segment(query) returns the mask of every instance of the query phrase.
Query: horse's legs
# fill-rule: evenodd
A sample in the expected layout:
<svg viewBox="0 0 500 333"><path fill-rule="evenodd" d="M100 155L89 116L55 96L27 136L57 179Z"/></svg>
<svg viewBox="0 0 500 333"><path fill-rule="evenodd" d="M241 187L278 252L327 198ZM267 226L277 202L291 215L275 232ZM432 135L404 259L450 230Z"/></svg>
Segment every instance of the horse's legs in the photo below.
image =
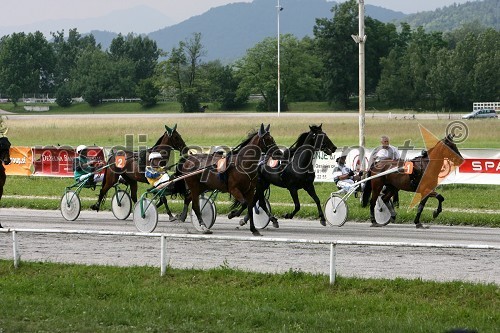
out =
<svg viewBox="0 0 500 333"><path fill-rule="evenodd" d="M232 210L228 215L228 219L231 219L235 217L239 217L243 211L247 208L247 205L243 204L244 205L241 205L239 209Z"/></svg>
<svg viewBox="0 0 500 333"><path fill-rule="evenodd" d="M191 193L184 198L184 204L182 213L178 216L178 220L184 223L187 217L187 216L189 205L191 202Z"/></svg>
<svg viewBox="0 0 500 333"><path fill-rule="evenodd" d="M429 195L428 195L421 200L418 206L416 215L414 221L416 228L428 228L428 227L423 225L419 220L422 212L429 197Z"/></svg>
<svg viewBox="0 0 500 333"><path fill-rule="evenodd" d="M198 220L199 224L202 228L204 234L212 234L212 231L206 227L206 225L203 220L200 207L199 200L200 193L195 191L191 190L192 207Z"/></svg>
<svg viewBox="0 0 500 333"><path fill-rule="evenodd" d="M316 193L315 189L314 184L310 183L312 184L304 188L314 201L316 203L319 216L321 225L326 226L326 222L324 214L322 210L320 201Z"/></svg>
<svg viewBox="0 0 500 333"><path fill-rule="evenodd" d="M91 206L91 209L94 210L99 211L103 202L104 198L105 198L107 193L113 186L116 182L118 178L118 175L114 174L109 174L109 177L105 173L105 177L110 178L104 181L102 186L96 203Z"/></svg>
<svg viewBox="0 0 500 333"><path fill-rule="evenodd" d="M294 210L290 213L286 213L284 216L284 218L288 219L292 219L296 213L300 210L300 204L298 196L298 191L295 189L289 189L289 191L294 203Z"/></svg>
<svg viewBox="0 0 500 333"><path fill-rule="evenodd" d="M396 219L397 214L394 208L393 201L391 201L391 197L393 197L394 199L393 193L390 191L383 195L382 196L382 200L388 208L391 215L390 220L385 224L383 225L387 225L389 223L394 223ZM398 193L397 190L396 191L394 194L395 195Z"/></svg>
<svg viewBox="0 0 500 333"><path fill-rule="evenodd" d="M370 202L370 213L371 227L380 227L384 225L377 223L375 216L375 206L378 198L382 190L383 186L383 184L379 182L372 180L371 182L372 190Z"/></svg>
<svg viewBox="0 0 500 333"><path fill-rule="evenodd" d="M156 207L158 208L162 206L160 205L164 205L166 213L168 214L169 218L170 221L174 221L176 218L173 216L171 211L168 205L166 196L161 196L160 199L160 204Z"/></svg>
<svg viewBox="0 0 500 333"><path fill-rule="evenodd" d="M434 197L438 200L438 205L437 209L433 212L433 218L437 218L440 213L441 213L442 209L442 202L445 200L443 196L437 193L436 192Z"/></svg>

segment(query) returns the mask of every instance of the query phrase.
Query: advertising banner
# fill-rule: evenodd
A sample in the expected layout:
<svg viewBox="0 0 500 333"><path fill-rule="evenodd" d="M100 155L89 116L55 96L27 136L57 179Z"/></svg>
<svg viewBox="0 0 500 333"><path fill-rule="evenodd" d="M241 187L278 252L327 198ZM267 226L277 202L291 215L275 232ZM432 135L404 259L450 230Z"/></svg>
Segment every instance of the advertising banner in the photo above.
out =
<svg viewBox="0 0 500 333"><path fill-rule="evenodd" d="M6 173L8 175L19 175L28 176L33 173L33 160L32 151L31 147L11 147L9 151L11 162L9 165L5 165Z"/></svg>
<svg viewBox="0 0 500 333"><path fill-rule="evenodd" d="M442 184L450 184L454 183L461 184L487 184L500 185L500 149L461 149L460 151L465 160L463 164L448 175ZM326 155L322 152L317 152L315 162L316 182L333 182L333 170L337 165L336 160L342 153L342 148L331 156ZM364 165L367 166L372 150L354 148L343 152L347 155L346 162L347 166L354 170L359 170L361 165L360 158L365 161ZM404 155L406 160L411 159L421 154L422 149L414 149L412 150L407 150Z"/></svg>
<svg viewBox="0 0 500 333"><path fill-rule="evenodd" d="M38 176L73 177L73 161L76 156L76 153L73 147L66 147L62 146L58 147L48 146L46 147L37 147L33 148L33 159L34 171L33 175ZM88 157L101 161L104 161L104 153L102 148L98 147L88 147Z"/></svg>

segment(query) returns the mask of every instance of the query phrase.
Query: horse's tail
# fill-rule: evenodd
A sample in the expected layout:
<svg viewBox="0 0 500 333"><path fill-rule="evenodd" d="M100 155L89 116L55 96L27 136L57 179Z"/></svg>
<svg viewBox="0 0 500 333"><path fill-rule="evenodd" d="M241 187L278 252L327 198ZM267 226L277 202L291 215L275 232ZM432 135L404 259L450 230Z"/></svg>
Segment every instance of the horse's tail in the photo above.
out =
<svg viewBox="0 0 500 333"><path fill-rule="evenodd" d="M366 207L369 201L371 192L372 191L371 180L367 181L366 180L365 185L363 190L362 201L362 207ZM368 171L367 173L367 177L370 177L371 175L371 171Z"/></svg>

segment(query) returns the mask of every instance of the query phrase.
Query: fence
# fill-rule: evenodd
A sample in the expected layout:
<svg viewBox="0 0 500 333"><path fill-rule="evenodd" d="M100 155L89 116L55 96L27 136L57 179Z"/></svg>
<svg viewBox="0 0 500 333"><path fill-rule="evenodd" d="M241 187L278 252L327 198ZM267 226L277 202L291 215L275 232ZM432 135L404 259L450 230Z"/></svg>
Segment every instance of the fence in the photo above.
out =
<svg viewBox="0 0 500 333"><path fill-rule="evenodd" d="M207 241L214 240L224 240L246 242L266 242L270 243L305 244L322 244L330 246L330 263L329 276L330 284L334 285L336 274L336 245L373 246L412 247L441 248L470 249L487 250L500 250L500 246L485 245L477 244L445 244L423 243L383 242L361 241L323 240L292 239L276 238L242 237L205 235L183 234L147 233L123 232L84 230L37 229L24 229L6 228L0 230L0 232L7 233L12 233L14 267L18 268L20 260L20 252L18 242L18 233L73 234L101 235L152 237L160 237L160 276L166 275L167 263L166 238L179 239L203 240Z"/></svg>

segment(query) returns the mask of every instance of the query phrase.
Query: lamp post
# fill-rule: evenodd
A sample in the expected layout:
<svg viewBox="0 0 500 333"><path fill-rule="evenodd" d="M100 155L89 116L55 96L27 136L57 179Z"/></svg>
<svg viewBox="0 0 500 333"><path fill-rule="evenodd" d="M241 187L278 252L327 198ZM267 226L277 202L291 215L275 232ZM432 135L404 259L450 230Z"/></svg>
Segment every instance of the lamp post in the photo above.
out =
<svg viewBox="0 0 500 333"><path fill-rule="evenodd" d="M284 8L280 6L280 0L277 0L277 7L276 5L277 11L277 72L277 96L278 116L279 118L281 108L280 91L280 13L283 9Z"/></svg>
<svg viewBox="0 0 500 333"><path fill-rule="evenodd" d="M354 40L359 46L359 146L364 148L365 142L365 76L365 49L366 37L364 29L364 0L358 0L359 6L359 28L358 35L353 35L351 36Z"/></svg>

